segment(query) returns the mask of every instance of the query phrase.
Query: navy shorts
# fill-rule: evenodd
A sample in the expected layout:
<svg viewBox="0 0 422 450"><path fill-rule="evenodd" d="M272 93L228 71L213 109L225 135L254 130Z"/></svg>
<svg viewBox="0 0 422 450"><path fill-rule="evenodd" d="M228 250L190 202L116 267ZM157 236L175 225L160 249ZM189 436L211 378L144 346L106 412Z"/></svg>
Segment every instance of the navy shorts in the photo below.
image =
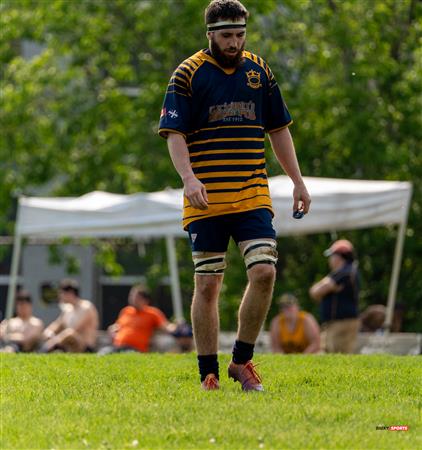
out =
<svg viewBox="0 0 422 450"><path fill-rule="evenodd" d="M249 240L267 238L275 240L276 234L272 224L272 215L270 210L263 208L245 212L229 214L197 220L189 224L187 228L193 252L219 252L223 253L227 251L229 241L231 236L236 243Z"/></svg>

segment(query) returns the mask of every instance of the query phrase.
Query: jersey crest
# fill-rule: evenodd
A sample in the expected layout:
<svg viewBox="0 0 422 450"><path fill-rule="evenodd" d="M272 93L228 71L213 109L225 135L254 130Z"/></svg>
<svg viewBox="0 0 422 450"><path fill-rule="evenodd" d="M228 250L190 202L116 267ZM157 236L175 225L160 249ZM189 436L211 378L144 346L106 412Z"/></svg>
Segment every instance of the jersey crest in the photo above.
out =
<svg viewBox="0 0 422 450"><path fill-rule="evenodd" d="M258 89L258 88L262 87L261 80L260 81L261 73L256 71L252 70L251 70L245 73L247 77L247 86L248 86L254 89Z"/></svg>

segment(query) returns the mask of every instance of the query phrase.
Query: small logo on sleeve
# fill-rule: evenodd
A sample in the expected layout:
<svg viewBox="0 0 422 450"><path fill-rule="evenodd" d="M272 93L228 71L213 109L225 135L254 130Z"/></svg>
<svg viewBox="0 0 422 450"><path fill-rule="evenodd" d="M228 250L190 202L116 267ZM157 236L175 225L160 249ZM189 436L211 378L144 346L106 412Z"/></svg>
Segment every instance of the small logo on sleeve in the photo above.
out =
<svg viewBox="0 0 422 450"><path fill-rule="evenodd" d="M169 110L167 114L171 117L170 118L174 119L178 117L178 113L174 108L173 110Z"/></svg>

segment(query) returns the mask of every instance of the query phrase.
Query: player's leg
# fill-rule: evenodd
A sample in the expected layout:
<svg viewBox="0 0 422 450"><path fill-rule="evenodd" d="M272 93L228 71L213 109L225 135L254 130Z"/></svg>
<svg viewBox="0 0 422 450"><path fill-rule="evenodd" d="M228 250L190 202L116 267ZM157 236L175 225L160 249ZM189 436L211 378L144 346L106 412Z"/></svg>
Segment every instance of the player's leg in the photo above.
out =
<svg viewBox="0 0 422 450"><path fill-rule="evenodd" d="M195 284L191 310L191 317L192 321L194 338L198 355L203 355L216 354L218 350L219 316L218 309L218 298L222 283L223 275L201 275L195 274Z"/></svg>
<svg viewBox="0 0 422 450"><path fill-rule="evenodd" d="M238 328L237 339L250 344L254 344L256 340L264 322L271 304L274 284L275 280L275 266L268 263L256 264L247 271L248 279L248 284L244 293L239 310L238 321ZM244 242L240 248L244 247Z"/></svg>
<svg viewBox="0 0 422 450"><path fill-rule="evenodd" d="M320 344L321 352L324 353L329 353L328 348L328 335L327 331L328 325L327 323L323 323L321 326L320 340Z"/></svg>
<svg viewBox="0 0 422 450"><path fill-rule="evenodd" d="M349 354L354 352L356 347L357 340L357 336L360 325L359 319L346 319L333 322L335 326L333 332L333 353L344 353Z"/></svg>
<svg viewBox="0 0 422 450"><path fill-rule="evenodd" d="M235 234L235 239L238 244L244 259L248 277L248 284L244 293L239 310L237 338L233 348L233 357L229 369L229 376L242 383L243 390L263 390L260 378L256 372L252 363L255 342L267 315L271 303L275 277L275 265L277 261L277 255L275 237L275 232L272 226L272 216L268 210L258 210L251 212L241 219Z"/></svg>
<svg viewBox="0 0 422 450"><path fill-rule="evenodd" d="M224 229L224 218L210 218L191 223L188 228L192 249L192 253L195 269L195 284L191 310L192 328L198 356L198 363L202 386L206 390L218 389L219 370L218 361L218 339L219 327L218 298L222 283L225 265L225 254L230 236Z"/></svg>
<svg viewBox="0 0 422 450"><path fill-rule="evenodd" d="M56 347L63 348L66 352L77 353L84 352L86 348L86 345L80 334L71 328L67 328L61 332L56 336Z"/></svg>
<svg viewBox="0 0 422 450"><path fill-rule="evenodd" d="M200 376L202 385L206 390L211 389L218 388L219 371L218 358L218 346L219 324L218 301L219 293L221 288L223 276L222 274L208 275L201 275L195 274L195 284L191 310L191 316L194 339L196 346Z"/></svg>

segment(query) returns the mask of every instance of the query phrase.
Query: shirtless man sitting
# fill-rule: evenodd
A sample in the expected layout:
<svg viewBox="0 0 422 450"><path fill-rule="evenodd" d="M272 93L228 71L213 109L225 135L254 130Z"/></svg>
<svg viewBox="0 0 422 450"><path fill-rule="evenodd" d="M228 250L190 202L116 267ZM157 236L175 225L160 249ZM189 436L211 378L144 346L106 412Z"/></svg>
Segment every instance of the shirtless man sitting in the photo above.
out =
<svg viewBox="0 0 422 450"><path fill-rule="evenodd" d="M2 321L0 325L0 352L10 353L21 352L29 352L35 350L40 341L44 327L43 322L38 318L33 316L32 311L32 301L29 292L21 289L16 296L16 316Z"/></svg>
<svg viewBox="0 0 422 450"><path fill-rule="evenodd" d="M46 353L56 350L61 350L67 352L91 352L95 351L97 331L99 322L97 309L92 302L79 298L79 285L75 280L65 279L61 281L59 288L59 296L60 306L62 311L58 318L48 326L44 332L44 336L45 342L42 347L41 351Z"/></svg>

